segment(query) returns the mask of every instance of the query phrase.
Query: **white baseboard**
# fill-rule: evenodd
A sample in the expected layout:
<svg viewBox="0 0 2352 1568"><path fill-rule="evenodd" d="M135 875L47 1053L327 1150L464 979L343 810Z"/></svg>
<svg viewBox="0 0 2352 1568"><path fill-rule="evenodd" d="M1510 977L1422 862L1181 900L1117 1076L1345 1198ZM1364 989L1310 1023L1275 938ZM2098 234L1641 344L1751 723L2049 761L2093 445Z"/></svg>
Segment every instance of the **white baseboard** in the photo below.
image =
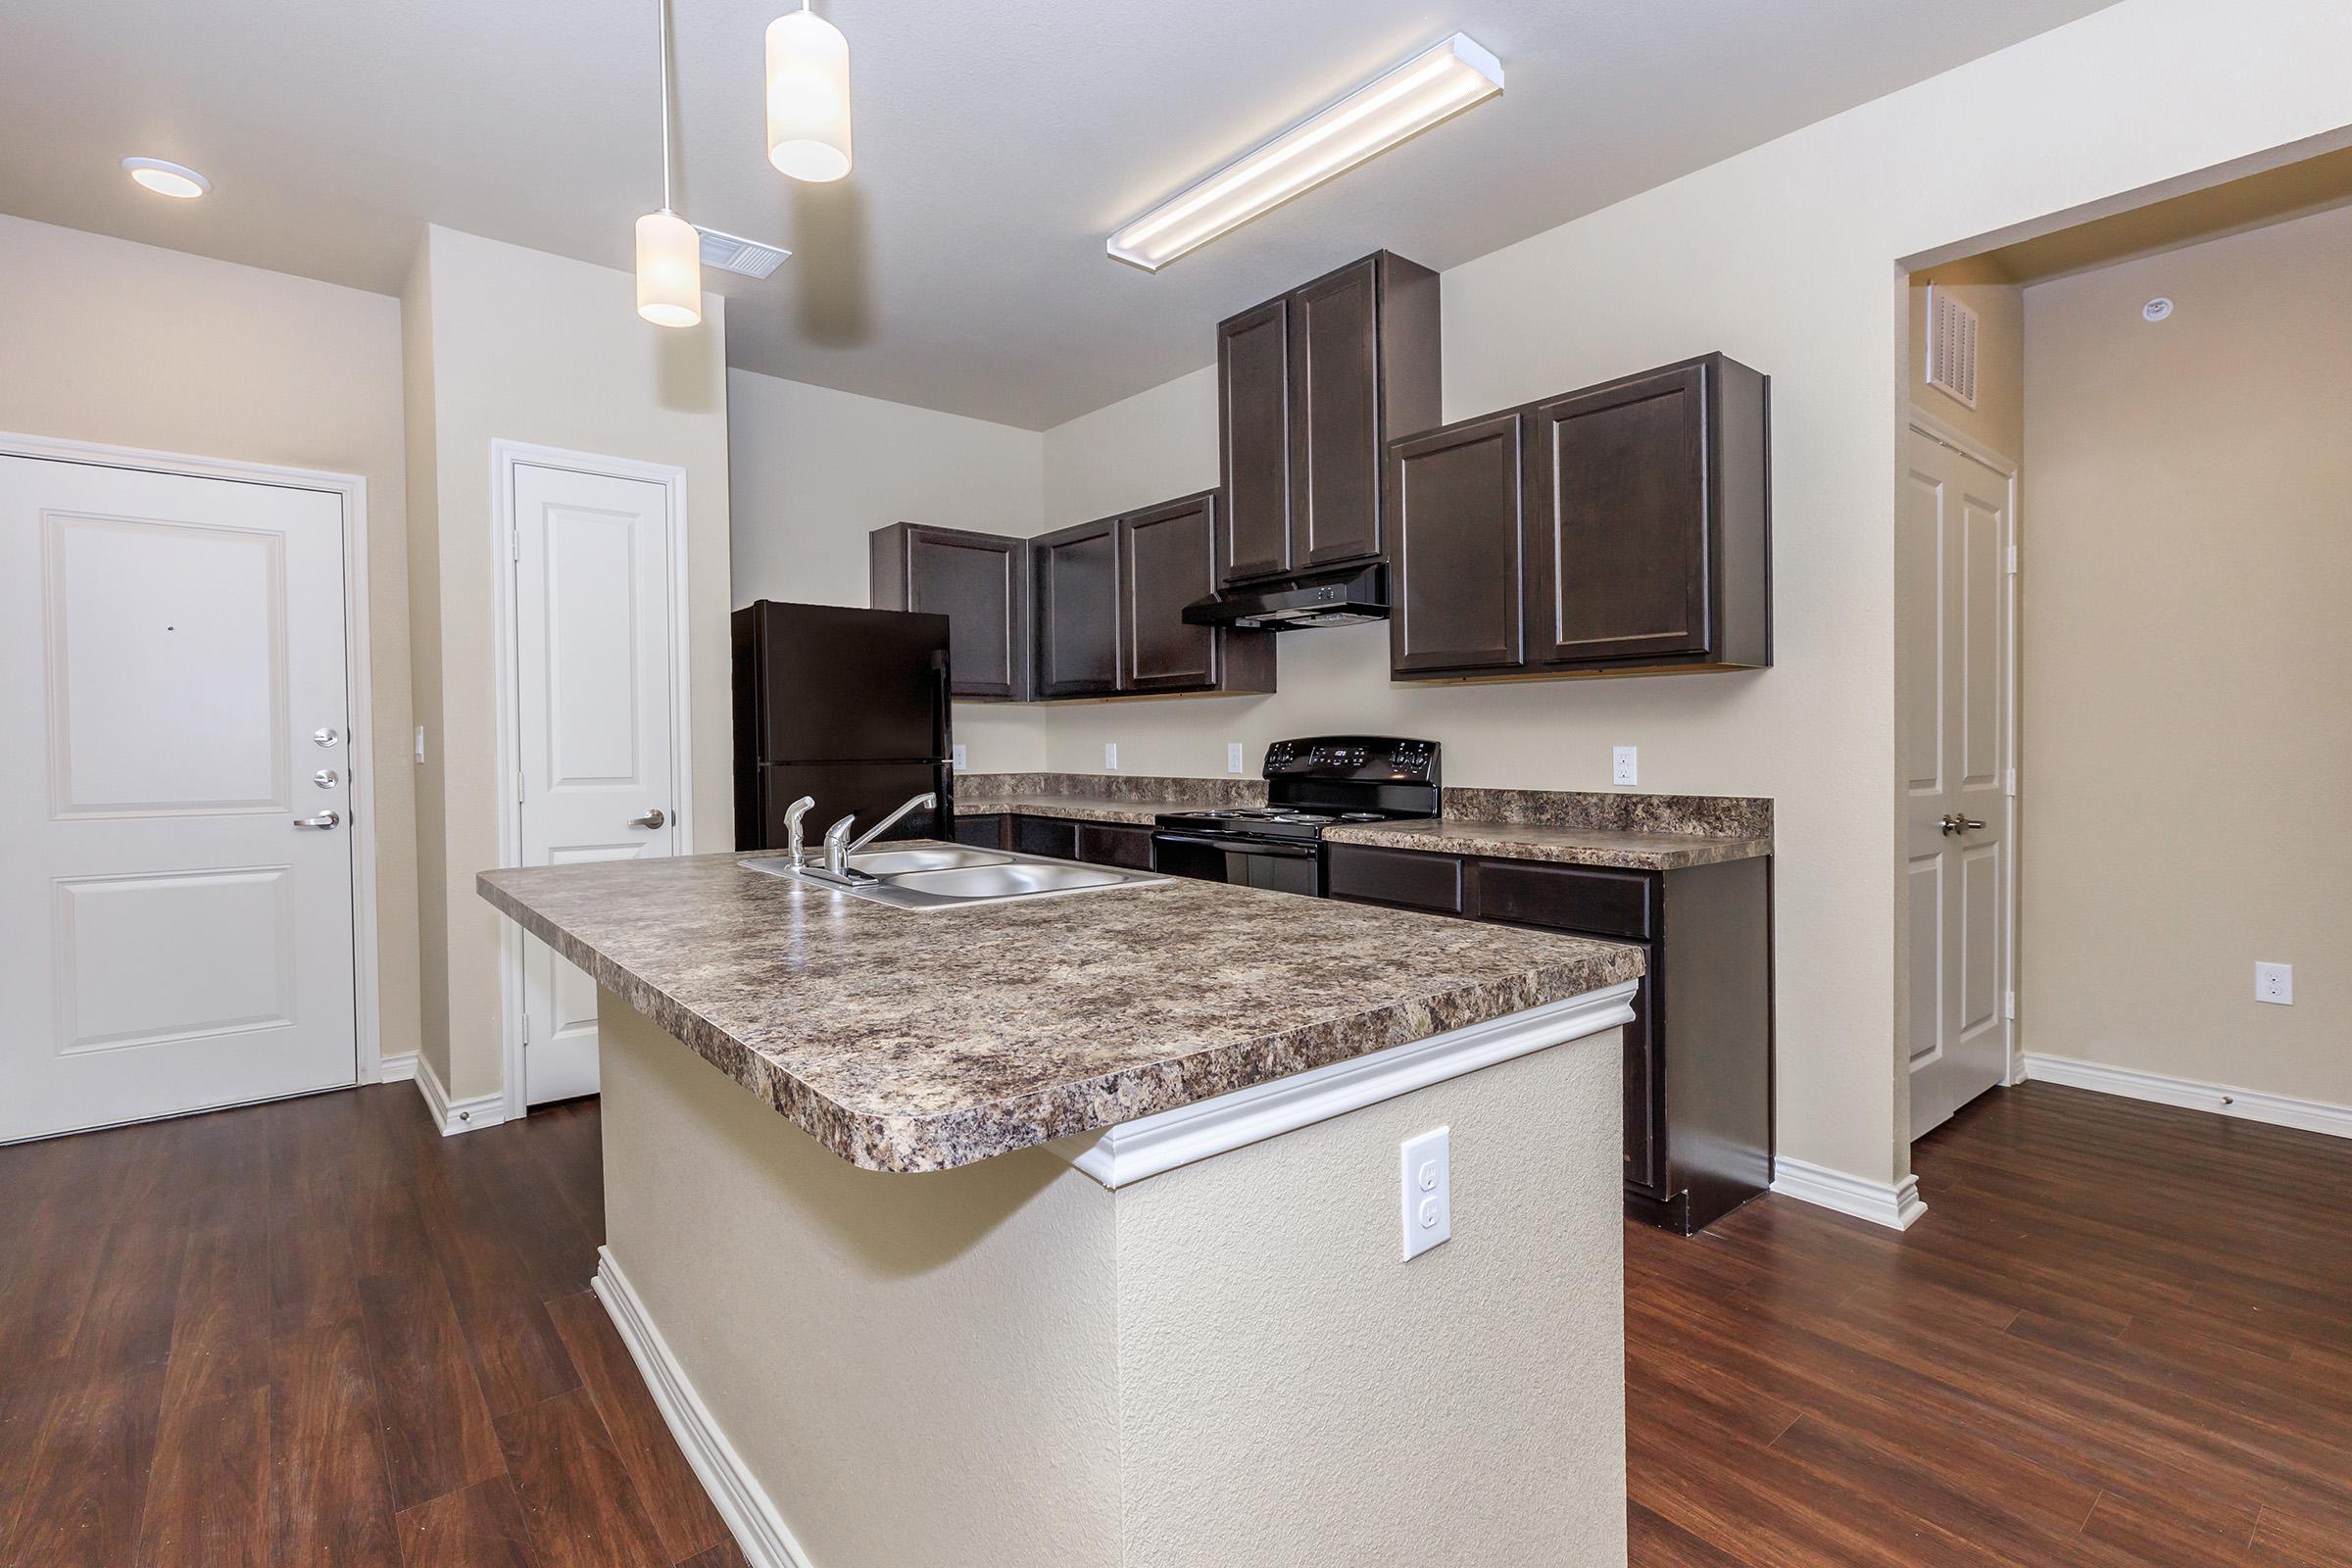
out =
<svg viewBox="0 0 2352 1568"><path fill-rule="evenodd" d="M1889 1228L1906 1230L1928 1210L1919 1195L1916 1176L1907 1175L1894 1185L1876 1182L1784 1155L1777 1155L1771 1192Z"/></svg>
<svg viewBox="0 0 2352 1568"><path fill-rule="evenodd" d="M385 1084L413 1080L416 1075L418 1056L416 1053L412 1052L383 1057L379 1061L377 1082Z"/></svg>
<svg viewBox="0 0 2352 1568"><path fill-rule="evenodd" d="M2022 1062L2024 1078L2166 1104L2196 1109L2342 1138L2352 1138L2352 1106L2276 1095L2219 1084L2144 1072L2065 1057L2026 1054Z"/></svg>
<svg viewBox="0 0 2352 1568"><path fill-rule="evenodd" d="M690 1464L753 1568L810 1568L808 1556L684 1374L610 1250L601 1247L593 1286L636 1363L657 1405Z"/></svg>
<svg viewBox="0 0 2352 1568"><path fill-rule="evenodd" d="M430 1061L418 1054L414 1057L414 1077L434 1122L445 1137L496 1125L505 1118L505 1099L503 1094L495 1093L463 1101L452 1101Z"/></svg>

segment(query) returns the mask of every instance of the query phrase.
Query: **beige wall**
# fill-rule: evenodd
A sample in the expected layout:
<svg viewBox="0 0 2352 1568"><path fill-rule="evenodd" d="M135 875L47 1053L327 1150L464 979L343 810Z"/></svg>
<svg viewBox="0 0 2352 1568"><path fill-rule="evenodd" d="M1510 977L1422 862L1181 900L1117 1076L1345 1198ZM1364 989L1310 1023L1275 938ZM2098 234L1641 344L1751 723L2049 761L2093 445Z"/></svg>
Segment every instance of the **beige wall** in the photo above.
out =
<svg viewBox="0 0 2352 1568"><path fill-rule="evenodd" d="M1258 746L1282 733L1353 728L1426 735L1446 743L1448 777L1465 784L1605 789L1610 746L1641 746L1642 789L1769 795L1778 801L1779 1147L1785 1154L1884 1183L1908 1170L1908 1090L1895 1046L1904 937L1896 893L1893 519L1902 410L1909 400L1903 261L2352 125L2352 81L2335 65L2352 47L2352 9L2303 0L2254 0L2221 12L2196 0L2132 0L1445 273L1445 414L1459 417L1718 348L1774 375L1776 668L1755 674L1431 689L1391 685L1379 627L1288 634L1278 697L1059 708L1042 714L1052 767L1094 768L1113 738L1129 770L1217 773L1227 739ZM1056 524L1162 498L1214 479L1212 389L1195 375L1047 433L1047 523Z"/></svg>
<svg viewBox="0 0 2352 1568"><path fill-rule="evenodd" d="M2023 721L2021 932L2030 959L2019 1004L2026 1051L2352 1105L2352 995L2343 958L2352 952L2352 846L2337 830L2352 764L2352 209L2344 209L2035 286L2026 292L2029 506L2022 514ZM2255 960L2295 963L2296 1004L2284 1008L2251 1001ZM2177 302L2169 321L2145 323L2140 306L2159 294Z"/></svg>
<svg viewBox="0 0 2352 1568"><path fill-rule="evenodd" d="M1043 514L1043 439L1039 432L731 368L727 377L733 522L733 593L738 606L760 599L864 607L870 603L869 532L902 519L1022 536L1040 531ZM955 733L974 770L1033 770L1043 766L1043 736L1034 724L999 706L959 703L954 713Z"/></svg>
<svg viewBox="0 0 2352 1568"><path fill-rule="evenodd" d="M1908 293L1908 354L1911 403L1979 446L2014 464L2020 463L2025 442L2024 289L1974 259L1913 273ZM1927 297L1931 283L1980 314L1977 400L1974 409L1927 381Z"/></svg>
<svg viewBox="0 0 2352 1568"><path fill-rule="evenodd" d="M503 1087L497 960L502 922L474 893L474 874L499 862L493 542L490 441L503 438L686 468L695 849L725 849L732 841L732 747L729 662L729 490L722 299L707 295L702 327L666 332L637 318L630 275L433 226L404 297L413 349L408 402L420 427L429 403L430 438L413 443L416 491L431 498L418 531L419 621L435 628L414 662L427 726L426 781L441 809L425 813L419 838L420 881L439 892L422 924L440 964L426 963L425 1033L450 1095L466 1100Z"/></svg>
<svg viewBox="0 0 2352 1568"><path fill-rule="evenodd" d="M405 545L399 305L384 296L0 216L0 429L193 456L358 474L368 480L371 718L375 767L371 791L376 851L377 956L382 1052L391 1056L416 1050L418 992L410 689L408 570Z"/></svg>

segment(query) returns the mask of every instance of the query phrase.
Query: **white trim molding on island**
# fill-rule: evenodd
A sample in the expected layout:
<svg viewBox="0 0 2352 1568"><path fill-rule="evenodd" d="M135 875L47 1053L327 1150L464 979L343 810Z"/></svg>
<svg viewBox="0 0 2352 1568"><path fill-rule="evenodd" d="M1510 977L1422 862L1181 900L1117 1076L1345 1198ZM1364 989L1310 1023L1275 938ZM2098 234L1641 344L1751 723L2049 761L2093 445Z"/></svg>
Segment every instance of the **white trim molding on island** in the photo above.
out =
<svg viewBox="0 0 2352 1568"><path fill-rule="evenodd" d="M1549 1004L1307 1071L1046 1146L1109 1190L1269 1139L1508 1060L1634 1021L1632 1002L1640 983L1628 981Z"/></svg>
<svg viewBox="0 0 2352 1568"><path fill-rule="evenodd" d="M2028 1053L2020 1058L2023 1078L2180 1107L2199 1109L2242 1119L2341 1138L2352 1138L2352 1106L2147 1072L2078 1059Z"/></svg>

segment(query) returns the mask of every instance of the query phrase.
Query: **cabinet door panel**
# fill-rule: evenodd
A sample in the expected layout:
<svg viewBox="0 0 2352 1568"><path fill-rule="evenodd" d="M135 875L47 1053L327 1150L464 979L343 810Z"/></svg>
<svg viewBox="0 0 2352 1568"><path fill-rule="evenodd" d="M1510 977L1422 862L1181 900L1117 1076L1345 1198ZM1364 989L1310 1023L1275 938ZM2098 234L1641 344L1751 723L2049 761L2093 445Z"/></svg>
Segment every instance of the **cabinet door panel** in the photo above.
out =
<svg viewBox="0 0 2352 1568"><path fill-rule="evenodd" d="M1181 612L1188 604L1214 591L1216 497L1211 492L1131 515L1119 523L1127 691L1206 690L1218 684L1220 640L1216 629L1184 622Z"/></svg>
<svg viewBox="0 0 2352 1568"><path fill-rule="evenodd" d="M1076 859L1076 823L1066 820L1025 815L1013 816L1009 847L1017 853L1063 859Z"/></svg>
<svg viewBox="0 0 2352 1568"><path fill-rule="evenodd" d="M1647 939L1655 935L1654 873L1588 868L1532 861L1489 859L1480 862L1478 916L1485 919L1544 926L1603 937Z"/></svg>
<svg viewBox="0 0 2352 1568"><path fill-rule="evenodd" d="M1031 543L1036 576L1038 694L1046 698L1113 694L1119 686L1119 601L1117 581L1117 526L1112 518L1043 536Z"/></svg>
<svg viewBox="0 0 2352 1568"><path fill-rule="evenodd" d="M1332 842L1325 847L1325 887L1329 897L1453 913L1462 911L1462 861L1449 856Z"/></svg>
<svg viewBox="0 0 2352 1568"><path fill-rule="evenodd" d="M1528 509L1533 538L1528 617L1534 663L1572 663L1705 654L1710 645L1705 367L1693 364L1539 405L1531 413Z"/></svg>
<svg viewBox="0 0 2352 1568"><path fill-rule="evenodd" d="M1027 622L1029 589L1026 542L1017 538L901 522L873 535L871 600L873 608L944 614L949 617L952 694L962 698L1018 700L1026 696L1030 656Z"/></svg>
<svg viewBox="0 0 2352 1568"><path fill-rule="evenodd" d="M1301 450L1301 493L1292 518L1294 560L1303 566L1332 564L1374 556L1382 549L1379 258L1369 257L1297 292L1293 326L1295 405Z"/></svg>
<svg viewBox="0 0 2352 1568"><path fill-rule="evenodd" d="M1145 827L1090 822L1076 824L1076 858L1084 862L1143 870L1152 869L1152 830Z"/></svg>
<svg viewBox="0 0 2352 1568"><path fill-rule="evenodd" d="M1634 1019L1623 1026L1624 1093L1624 1178L1627 1184L1657 1200L1666 1198L1664 1101L1655 1034L1654 976L1645 972L1632 1001ZM1654 962L1655 949L1643 948L1645 962Z"/></svg>
<svg viewBox="0 0 2352 1568"><path fill-rule="evenodd" d="M1218 327L1220 438L1225 538L1223 581L1277 574L1290 569L1294 480L1292 464L1290 305L1285 297L1230 318Z"/></svg>
<svg viewBox="0 0 2352 1568"><path fill-rule="evenodd" d="M1506 414L1394 443L1390 455L1393 530L1391 640L1393 669L1397 672L1514 668L1523 660L1522 423L1517 414Z"/></svg>

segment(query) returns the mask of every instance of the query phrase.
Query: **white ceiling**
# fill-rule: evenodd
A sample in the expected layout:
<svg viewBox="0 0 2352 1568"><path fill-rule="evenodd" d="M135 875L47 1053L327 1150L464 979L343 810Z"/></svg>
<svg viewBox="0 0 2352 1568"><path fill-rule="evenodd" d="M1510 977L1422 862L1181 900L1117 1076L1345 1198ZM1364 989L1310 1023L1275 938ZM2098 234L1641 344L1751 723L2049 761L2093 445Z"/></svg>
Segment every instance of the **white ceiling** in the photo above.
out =
<svg viewBox="0 0 2352 1568"><path fill-rule="evenodd" d="M1441 270L2109 4L2109 0L822 0L854 50L856 171L837 187L798 186L764 164L760 34L785 0L675 0L683 213L703 222L797 252L768 282L726 278L731 365L1039 428L1207 363L1216 318L1383 245ZM0 30L0 212L392 293L426 221L614 267L630 266L630 221L660 201L655 14L650 0L8 0ZM1505 62L1506 94L1152 275L1107 260L1102 241L1120 222L1393 63L1458 27ZM180 160L212 177L215 194L192 204L143 194L116 167L129 153Z"/></svg>

